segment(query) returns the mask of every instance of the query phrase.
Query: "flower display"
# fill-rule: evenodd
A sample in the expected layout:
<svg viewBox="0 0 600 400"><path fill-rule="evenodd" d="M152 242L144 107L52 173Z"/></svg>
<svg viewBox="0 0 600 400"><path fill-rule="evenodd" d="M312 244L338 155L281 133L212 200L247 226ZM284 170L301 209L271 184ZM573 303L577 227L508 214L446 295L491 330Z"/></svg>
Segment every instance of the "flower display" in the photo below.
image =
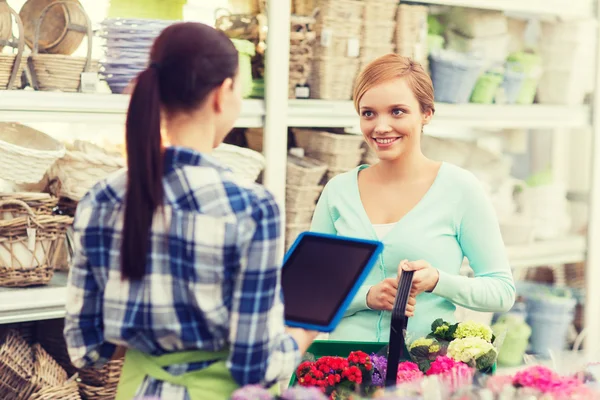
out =
<svg viewBox="0 0 600 400"><path fill-rule="evenodd" d="M490 369L496 361L498 353L495 347L489 342L479 337L466 337L468 338L456 339L451 342L448 347L447 355L457 361L463 362L481 371L483 370Z"/></svg>
<svg viewBox="0 0 600 400"><path fill-rule="evenodd" d="M462 322L458 324L454 332L453 337L456 339L470 338L471 337L480 338L486 341L491 343L493 340L493 333L492 328L484 324L471 321L466 322Z"/></svg>
<svg viewBox="0 0 600 400"><path fill-rule="evenodd" d="M404 362L399 364L398 368L397 377L397 381L396 379L397 384L401 384L409 382L413 382L423 378L424 376L423 372L420 370L418 365L412 362Z"/></svg>

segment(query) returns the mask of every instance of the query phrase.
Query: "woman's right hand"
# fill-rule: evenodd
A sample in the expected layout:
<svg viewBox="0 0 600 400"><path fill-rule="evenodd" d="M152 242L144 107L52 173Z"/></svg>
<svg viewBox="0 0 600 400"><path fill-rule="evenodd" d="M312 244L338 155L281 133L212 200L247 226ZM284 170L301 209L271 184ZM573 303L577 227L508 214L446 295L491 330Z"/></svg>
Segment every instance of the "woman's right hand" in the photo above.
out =
<svg viewBox="0 0 600 400"><path fill-rule="evenodd" d="M370 309L382 311L392 311L394 304L398 288L398 279L394 278L388 278L373 286L372 286L367 294L367 305ZM405 314L408 318L414 316L414 314L416 303L416 298L412 296L408 298Z"/></svg>

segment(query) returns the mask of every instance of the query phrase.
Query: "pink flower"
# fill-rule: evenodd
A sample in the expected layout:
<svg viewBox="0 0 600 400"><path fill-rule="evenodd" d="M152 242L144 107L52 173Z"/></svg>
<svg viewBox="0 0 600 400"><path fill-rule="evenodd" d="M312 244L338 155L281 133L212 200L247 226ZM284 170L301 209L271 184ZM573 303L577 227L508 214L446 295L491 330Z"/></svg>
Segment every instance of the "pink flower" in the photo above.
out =
<svg viewBox="0 0 600 400"><path fill-rule="evenodd" d="M452 391L453 391L462 386L471 384L474 376L474 370L464 363L457 361L445 356L439 356L431 365L429 369L426 373L428 375L437 375L441 382L448 387Z"/></svg>
<svg viewBox="0 0 600 400"><path fill-rule="evenodd" d="M466 365L461 362L456 361L450 357L444 356L438 356L435 361L433 361L429 369L426 373L428 375L439 375L452 370L459 365Z"/></svg>
<svg viewBox="0 0 600 400"><path fill-rule="evenodd" d="M410 362L401 362L398 367L398 371L420 371L418 366L416 363Z"/></svg>

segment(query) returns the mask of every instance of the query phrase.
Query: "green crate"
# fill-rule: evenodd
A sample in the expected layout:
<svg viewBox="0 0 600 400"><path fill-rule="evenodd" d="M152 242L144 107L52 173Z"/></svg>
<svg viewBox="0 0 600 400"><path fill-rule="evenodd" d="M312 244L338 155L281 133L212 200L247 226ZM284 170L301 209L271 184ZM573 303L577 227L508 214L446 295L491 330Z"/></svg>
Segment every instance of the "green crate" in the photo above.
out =
<svg viewBox="0 0 600 400"><path fill-rule="evenodd" d="M374 353L378 353L389 344L386 342L370 342L348 341L320 340L316 340L306 352L313 354L316 359L325 356L332 356L347 357L352 351L362 351L368 354ZM288 385L293 387L296 383L296 376L294 372ZM405 346L404 354L408 354L408 351Z"/></svg>

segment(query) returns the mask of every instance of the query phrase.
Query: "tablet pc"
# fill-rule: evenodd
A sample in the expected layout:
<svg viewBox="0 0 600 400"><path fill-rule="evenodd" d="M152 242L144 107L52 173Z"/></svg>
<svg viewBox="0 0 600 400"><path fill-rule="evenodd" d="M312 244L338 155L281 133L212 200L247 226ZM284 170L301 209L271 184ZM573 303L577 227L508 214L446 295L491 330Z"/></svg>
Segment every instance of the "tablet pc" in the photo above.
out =
<svg viewBox="0 0 600 400"><path fill-rule="evenodd" d="M324 332L331 332L336 328L353 298L371 270L383 248L382 242L309 232L303 232L296 240L286 255L282 271L282 287L285 306L285 321L288 326L297 327Z"/></svg>

